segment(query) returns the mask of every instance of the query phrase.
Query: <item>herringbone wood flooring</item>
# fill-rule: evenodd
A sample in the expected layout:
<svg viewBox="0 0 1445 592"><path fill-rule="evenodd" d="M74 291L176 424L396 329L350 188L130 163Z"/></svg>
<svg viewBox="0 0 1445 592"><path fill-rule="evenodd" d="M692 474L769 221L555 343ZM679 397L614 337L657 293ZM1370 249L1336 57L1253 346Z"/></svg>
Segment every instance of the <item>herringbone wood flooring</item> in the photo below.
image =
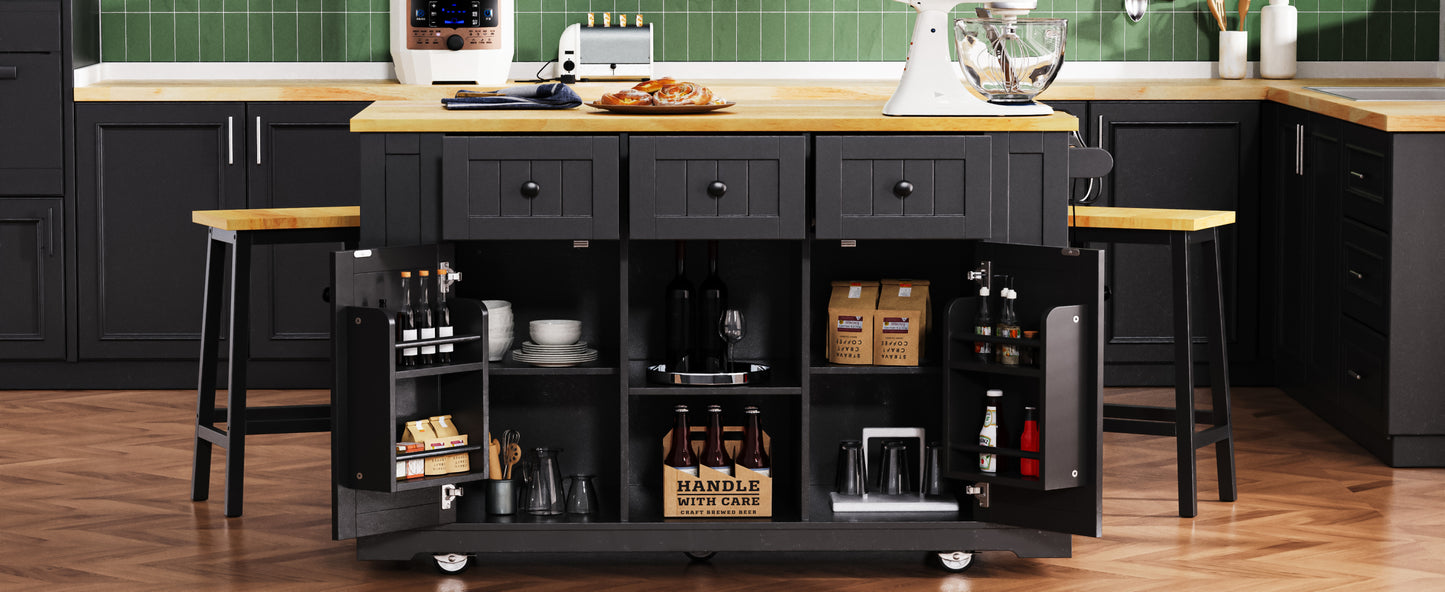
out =
<svg viewBox="0 0 1445 592"><path fill-rule="evenodd" d="M1177 518L1172 440L1110 433L1105 440L1104 538L1075 537L1075 556L1067 559L1018 559L1007 553L984 553L968 573L954 576L924 565L919 554L719 554L711 564L689 565L680 554L482 557L477 567L458 577L437 576L426 563L356 562L353 543L330 541L328 436L319 434L257 436L249 440L245 516L231 520L222 516L220 454L216 458L211 501L191 502L188 496L194 393L182 391L0 391L0 590L311 589L374 590L787 590L791 592L869 590L1099 590L1113 592L1132 590L1445 590L1445 469L1389 469L1275 389L1237 389L1234 393L1240 501L1228 505L1217 500L1211 448L1201 451L1201 511L1195 520ZM259 392L251 395L255 404L325 402L322 392ZM1110 401L1168 403L1167 391L1110 391Z"/></svg>

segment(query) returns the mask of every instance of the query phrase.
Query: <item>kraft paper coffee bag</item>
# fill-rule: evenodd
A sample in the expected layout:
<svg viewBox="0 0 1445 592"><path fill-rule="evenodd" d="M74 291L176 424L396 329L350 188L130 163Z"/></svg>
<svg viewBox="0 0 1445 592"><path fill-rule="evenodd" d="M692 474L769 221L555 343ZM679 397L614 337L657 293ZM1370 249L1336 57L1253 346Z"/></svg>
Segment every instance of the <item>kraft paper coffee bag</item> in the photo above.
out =
<svg viewBox="0 0 1445 592"><path fill-rule="evenodd" d="M927 332L931 329L929 283L925 280L906 280L886 279L881 282L877 309L874 314L875 322L875 344L872 362L877 365L908 366L918 365L923 354L923 343Z"/></svg>
<svg viewBox="0 0 1445 592"><path fill-rule="evenodd" d="M834 281L828 307L826 352L828 361L833 363L866 365L874 362L874 316L879 293L879 283L871 281Z"/></svg>

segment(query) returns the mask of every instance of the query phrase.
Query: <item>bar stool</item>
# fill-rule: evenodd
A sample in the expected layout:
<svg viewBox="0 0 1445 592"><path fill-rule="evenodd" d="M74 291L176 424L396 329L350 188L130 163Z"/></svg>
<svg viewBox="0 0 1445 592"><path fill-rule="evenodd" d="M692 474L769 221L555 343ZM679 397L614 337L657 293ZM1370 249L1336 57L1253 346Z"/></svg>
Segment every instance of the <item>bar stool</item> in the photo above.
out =
<svg viewBox="0 0 1445 592"><path fill-rule="evenodd" d="M331 405L292 405L247 408L246 396L246 373L249 354L249 287L251 246L260 245L344 242L350 250L354 249L359 237L360 210L359 206L269 209L210 210L192 211L192 222L209 227L197 398L196 429L192 481L192 500L201 501L208 499L211 449L213 444L226 449L224 511L228 518L242 514L243 467L246 435L331 431ZM221 315L225 248L231 246L230 332L229 337L228 398L226 410L216 409L219 325ZM215 427L218 422L226 422L226 430Z"/></svg>
<svg viewBox="0 0 1445 592"><path fill-rule="evenodd" d="M1169 245L1172 262L1175 359L1175 404L1174 408L1110 404L1103 405L1104 432L1176 437L1179 509L1180 517L1197 516L1197 488L1196 449L1215 444L1220 501L1233 502L1237 496L1229 392L1229 380L1218 244L1218 228L1235 222L1235 212L1231 211L1072 206L1070 220L1077 241ZM1206 284L1204 291L1208 327L1210 380L1213 410L1196 411L1194 404L1194 362L1192 349L1190 260L1188 253L1191 243L1203 248ZM1212 426L1196 432L1196 422Z"/></svg>

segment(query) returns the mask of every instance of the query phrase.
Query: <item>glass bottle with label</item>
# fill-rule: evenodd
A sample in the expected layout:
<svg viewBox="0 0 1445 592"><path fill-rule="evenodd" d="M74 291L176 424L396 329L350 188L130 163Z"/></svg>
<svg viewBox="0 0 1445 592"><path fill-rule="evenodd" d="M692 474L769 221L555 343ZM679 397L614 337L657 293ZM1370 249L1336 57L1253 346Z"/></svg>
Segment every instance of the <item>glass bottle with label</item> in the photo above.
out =
<svg viewBox="0 0 1445 592"><path fill-rule="evenodd" d="M986 394L988 402L986 406L984 422L980 431L979 440L980 446L993 448L998 446L998 409L1003 393L998 389L989 389ZM981 472L992 474L997 472L997 455L992 453L980 453L979 458L979 468Z"/></svg>
<svg viewBox="0 0 1445 592"><path fill-rule="evenodd" d="M435 339L436 333L432 309L430 305L429 292L430 270L419 270L417 282L419 286L419 302L416 308L416 321L419 339L424 340ZM437 349L435 345L420 346L419 361L420 365L430 365L434 363L434 359Z"/></svg>
<svg viewBox="0 0 1445 592"><path fill-rule="evenodd" d="M688 406L678 404L675 408L675 419L671 439L670 450L664 461L666 465L674 467L680 471L694 476L698 475L698 461L692 449L689 436L690 432L690 427L688 423Z"/></svg>
<svg viewBox="0 0 1445 592"><path fill-rule="evenodd" d="M675 248L676 275L667 286L665 308L665 357L664 362L669 372L690 372L690 358L694 344L694 318L695 296L693 286L685 274L686 245L684 241L677 241Z"/></svg>
<svg viewBox="0 0 1445 592"><path fill-rule="evenodd" d="M733 474L732 460L727 451L723 441L722 410L719 405L709 405L708 410L709 420L701 456L700 464L730 476Z"/></svg>
<svg viewBox="0 0 1445 592"><path fill-rule="evenodd" d="M770 458L765 448L760 427L760 410L754 406L747 406L744 411L746 419L743 436L736 462L740 466L754 471L764 476L771 476L771 467Z"/></svg>
<svg viewBox="0 0 1445 592"><path fill-rule="evenodd" d="M1003 300L998 323L996 329L996 337L1021 338L1021 331L1015 310L1016 291L1005 287L1000 293ZM1010 366L1018 366L1020 362L1020 346L1013 344L998 344L998 362L1003 365Z"/></svg>
<svg viewBox="0 0 1445 592"><path fill-rule="evenodd" d="M1024 423L1023 432L1020 438L1020 449L1029 452L1038 452L1040 443L1037 422L1037 407L1027 406L1024 412ZM1039 475L1039 463L1038 459L1021 458L1020 463L1020 473L1026 479L1037 479Z"/></svg>
<svg viewBox="0 0 1445 592"><path fill-rule="evenodd" d="M442 268L437 271L437 298L435 303L434 318L436 325L436 338L446 338L454 336L454 329L450 316L450 310L447 300L449 270ZM454 344L445 344L437 346L436 362L440 364L451 364L451 355L454 350Z"/></svg>
<svg viewBox="0 0 1445 592"><path fill-rule="evenodd" d="M992 334L993 330L992 316L988 304L990 292L988 286L979 288L979 305L974 324L975 334L979 335L988 336ZM993 361L993 353L992 344L980 341L974 343L975 359L980 362L988 363Z"/></svg>
<svg viewBox="0 0 1445 592"><path fill-rule="evenodd" d="M415 323L415 317L412 309L410 292L411 276L411 271L403 271L399 273L401 277L402 297L401 304L396 315L397 340L399 343L417 340L418 334ZM418 349L414 347L399 349L399 365L403 367L413 367L417 365Z"/></svg>
<svg viewBox="0 0 1445 592"><path fill-rule="evenodd" d="M698 288L700 301L698 320L695 332L703 372L724 372L729 370L724 367L725 342L719 334L718 326L722 314L728 307L728 297L726 284L721 280L718 270L718 240L708 242L709 262L709 273Z"/></svg>

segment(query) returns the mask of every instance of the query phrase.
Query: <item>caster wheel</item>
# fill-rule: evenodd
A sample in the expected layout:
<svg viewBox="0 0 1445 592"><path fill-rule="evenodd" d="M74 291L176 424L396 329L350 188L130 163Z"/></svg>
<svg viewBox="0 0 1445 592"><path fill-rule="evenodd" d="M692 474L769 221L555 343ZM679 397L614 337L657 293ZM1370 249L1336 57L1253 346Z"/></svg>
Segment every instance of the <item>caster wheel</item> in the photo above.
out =
<svg viewBox="0 0 1445 592"><path fill-rule="evenodd" d="M973 563L974 553L970 552L955 551L953 552L940 552L936 554L940 565L944 570L953 573L960 573L966 571Z"/></svg>
<svg viewBox="0 0 1445 592"><path fill-rule="evenodd" d="M445 554L434 554L433 558L438 571L444 574L452 575L461 573L467 570L471 566L471 562L472 557L468 555L455 553L447 553Z"/></svg>
<svg viewBox="0 0 1445 592"><path fill-rule="evenodd" d="M690 561L697 563L706 562L710 561L717 553L713 551L687 551L689 552L684 552Z"/></svg>

